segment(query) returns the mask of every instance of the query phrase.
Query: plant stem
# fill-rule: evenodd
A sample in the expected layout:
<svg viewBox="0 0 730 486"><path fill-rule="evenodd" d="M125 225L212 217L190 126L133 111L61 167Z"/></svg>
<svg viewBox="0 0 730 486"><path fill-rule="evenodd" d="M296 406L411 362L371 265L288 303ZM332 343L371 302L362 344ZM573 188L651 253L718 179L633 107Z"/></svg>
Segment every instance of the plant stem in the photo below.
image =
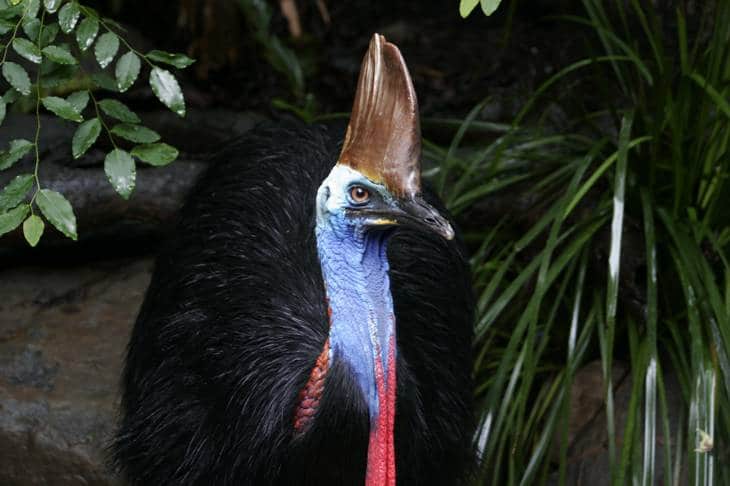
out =
<svg viewBox="0 0 730 486"><path fill-rule="evenodd" d="M41 76L42 58L41 63L38 65L36 77L36 106L35 110L36 122L36 129L34 141L35 158L34 175L36 189L30 202L31 214L34 214L33 205L38 193L41 189L39 174L40 157L39 142L41 127L40 113L41 95ZM39 51L41 50L43 27L44 29L45 11L43 9L41 16L37 44Z"/></svg>
<svg viewBox="0 0 730 486"><path fill-rule="evenodd" d="M138 56L142 58L150 67L157 67L148 60L146 56L136 49L130 45L128 41L121 35L117 34L114 30L110 28L104 20L86 7L80 4L79 3L80 10L88 17L95 18L106 31L115 34L118 38L129 50L133 52Z"/></svg>
<svg viewBox="0 0 730 486"><path fill-rule="evenodd" d="M104 120L99 109L97 101L92 91L89 90L90 97L94 105L95 110L98 118L108 137L114 149L118 148L115 142L112 134Z"/></svg>

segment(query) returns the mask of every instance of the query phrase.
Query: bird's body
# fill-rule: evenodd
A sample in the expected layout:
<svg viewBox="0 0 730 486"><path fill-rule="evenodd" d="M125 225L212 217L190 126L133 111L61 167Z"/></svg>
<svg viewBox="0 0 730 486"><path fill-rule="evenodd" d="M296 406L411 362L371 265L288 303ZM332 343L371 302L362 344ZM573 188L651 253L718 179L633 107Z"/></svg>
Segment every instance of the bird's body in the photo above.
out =
<svg viewBox="0 0 730 486"><path fill-rule="evenodd" d="M374 479L373 464L396 468L398 485L450 485L463 478L472 458L471 361L472 303L467 266L459 243L416 225L343 237L321 221L318 193L338 159L340 135L322 127L261 127L224 150L215 159L185 206L176 232L159 257L148 293L131 337L123 384L123 417L114 447L115 458L127 479L134 485L351 485L395 483L393 472L383 471L383 481ZM369 350L385 347L393 345L368 375L358 361ZM392 430L391 452L377 451L378 434ZM373 387L393 385L391 401ZM438 201L424 193L424 199L441 211ZM358 323L369 323L371 331L358 331Z"/></svg>

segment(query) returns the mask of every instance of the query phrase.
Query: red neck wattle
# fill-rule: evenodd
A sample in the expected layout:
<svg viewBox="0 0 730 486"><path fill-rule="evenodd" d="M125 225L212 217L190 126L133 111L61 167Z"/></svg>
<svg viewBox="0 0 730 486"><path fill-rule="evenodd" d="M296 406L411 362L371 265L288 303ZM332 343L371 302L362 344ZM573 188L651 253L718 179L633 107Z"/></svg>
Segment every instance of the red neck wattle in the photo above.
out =
<svg viewBox="0 0 730 486"><path fill-rule="evenodd" d="M378 414L375 425L371 424L368 452L367 467L365 486L396 486L396 478L394 436L394 425L396 398L396 371L395 348L395 338L393 334L390 339L387 355L387 377L382 365L382 361L378 355L375 361L375 374L379 404Z"/></svg>

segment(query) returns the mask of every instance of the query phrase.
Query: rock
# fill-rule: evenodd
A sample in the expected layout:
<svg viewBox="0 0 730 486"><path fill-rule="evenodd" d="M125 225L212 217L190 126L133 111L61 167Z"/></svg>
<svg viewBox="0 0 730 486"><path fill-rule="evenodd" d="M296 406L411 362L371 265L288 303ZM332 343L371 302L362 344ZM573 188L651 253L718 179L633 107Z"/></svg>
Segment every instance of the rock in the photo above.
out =
<svg viewBox="0 0 730 486"><path fill-rule="evenodd" d="M24 485L91 485L108 486L121 484L107 466L107 449L118 411L118 387L122 360L129 334L151 275L152 261L147 258L98 263L79 268L20 268L0 271L0 380L0 484L5 486Z"/></svg>

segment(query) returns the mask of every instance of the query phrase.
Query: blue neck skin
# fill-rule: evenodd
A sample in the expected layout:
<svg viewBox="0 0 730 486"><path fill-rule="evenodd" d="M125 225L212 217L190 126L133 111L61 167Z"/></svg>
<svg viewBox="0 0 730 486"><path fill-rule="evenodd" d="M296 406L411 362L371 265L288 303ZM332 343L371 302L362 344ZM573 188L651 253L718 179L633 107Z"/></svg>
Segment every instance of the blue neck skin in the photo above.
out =
<svg viewBox="0 0 730 486"><path fill-rule="evenodd" d="M384 377L388 375L387 353L390 340L395 334L395 320L388 272L389 268L386 254L388 235L382 231L368 231L356 222L350 221L340 212L318 222L316 229L317 245L331 314L330 343L330 359L343 359L348 363L367 402L372 424L378 415L379 407L375 369L376 358L381 360Z"/></svg>

